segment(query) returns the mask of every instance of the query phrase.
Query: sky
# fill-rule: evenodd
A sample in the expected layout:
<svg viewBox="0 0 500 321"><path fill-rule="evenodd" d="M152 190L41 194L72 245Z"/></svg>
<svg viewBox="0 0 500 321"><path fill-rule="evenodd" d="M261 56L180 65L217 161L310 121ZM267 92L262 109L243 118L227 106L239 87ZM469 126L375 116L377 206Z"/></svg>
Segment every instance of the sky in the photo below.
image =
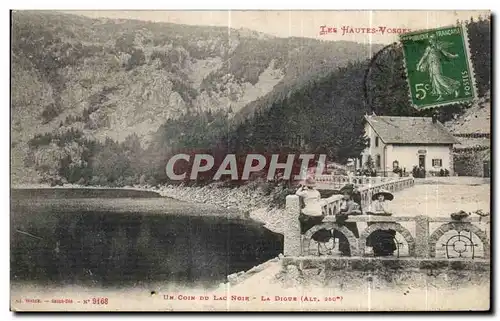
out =
<svg viewBox="0 0 500 321"><path fill-rule="evenodd" d="M477 11L376 11L297 11L158 11L102 11L65 11L71 13L94 18L104 17L111 18L132 19L193 25L222 26L228 26L235 29L246 28L280 37L306 37L327 40L341 40L354 41L362 43L391 43L398 40L398 33L389 33L390 29L410 29L414 31L424 29L430 29L455 24L457 20L467 20L471 17L486 16L491 13L485 10ZM337 29L337 33L320 34L321 26L324 26ZM376 28L376 33L364 33L360 28ZM342 28L353 28L353 33L343 32ZM357 33L354 28L359 28Z"/></svg>

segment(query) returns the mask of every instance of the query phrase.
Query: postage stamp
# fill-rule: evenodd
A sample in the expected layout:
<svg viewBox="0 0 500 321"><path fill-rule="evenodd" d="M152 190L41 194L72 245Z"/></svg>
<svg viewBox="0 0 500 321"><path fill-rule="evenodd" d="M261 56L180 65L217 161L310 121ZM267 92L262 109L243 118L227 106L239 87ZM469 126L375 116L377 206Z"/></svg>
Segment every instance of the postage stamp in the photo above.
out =
<svg viewBox="0 0 500 321"><path fill-rule="evenodd" d="M400 36L403 47L408 81L412 106L418 109L432 108L449 104L469 101L475 98L475 91L474 74L469 52L465 27L461 25L408 33Z"/></svg>
<svg viewBox="0 0 500 321"><path fill-rule="evenodd" d="M34 311L208 311L353 311L486 311L491 309L491 201L490 192L491 158L490 127L491 15L489 11L181 11L19 11L11 12L11 89L10 130L10 166L9 214L10 266L10 309L15 312ZM474 103L442 108L431 116L425 108L474 99ZM467 31L454 27L414 32L457 22L467 21ZM411 83L411 106L406 83Z"/></svg>

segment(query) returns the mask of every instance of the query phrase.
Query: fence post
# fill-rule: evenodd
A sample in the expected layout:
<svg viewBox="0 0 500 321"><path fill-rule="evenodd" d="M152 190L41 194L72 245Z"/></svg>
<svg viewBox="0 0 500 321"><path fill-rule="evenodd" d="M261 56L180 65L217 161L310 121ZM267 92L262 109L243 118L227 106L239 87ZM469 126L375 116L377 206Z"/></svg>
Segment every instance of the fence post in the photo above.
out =
<svg viewBox="0 0 500 321"><path fill-rule="evenodd" d="M300 213L300 206L299 197L296 195L287 195L286 198L286 203L285 212L283 234L284 232L284 256L301 256L301 242L300 227L300 223L298 218Z"/></svg>
<svg viewBox="0 0 500 321"><path fill-rule="evenodd" d="M421 215L415 217L415 221L416 225L415 232L416 233L415 238L415 253L416 257L429 257L430 255L429 239L430 235L429 230L429 217Z"/></svg>

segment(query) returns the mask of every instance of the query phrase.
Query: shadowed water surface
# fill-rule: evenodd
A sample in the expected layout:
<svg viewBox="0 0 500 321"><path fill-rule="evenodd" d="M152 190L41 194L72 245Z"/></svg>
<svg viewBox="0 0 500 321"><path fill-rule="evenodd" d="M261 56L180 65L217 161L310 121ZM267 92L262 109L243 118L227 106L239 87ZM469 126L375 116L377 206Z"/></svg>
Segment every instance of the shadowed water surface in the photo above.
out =
<svg viewBox="0 0 500 321"><path fill-rule="evenodd" d="M129 191L125 190L49 189L33 190L11 190L11 280L24 282L116 286L127 286L132 284L165 281L170 283L214 285L226 280L228 274L248 269L282 253L282 236L264 229L260 224L245 218L239 213L211 206L187 203L161 197L153 192Z"/></svg>

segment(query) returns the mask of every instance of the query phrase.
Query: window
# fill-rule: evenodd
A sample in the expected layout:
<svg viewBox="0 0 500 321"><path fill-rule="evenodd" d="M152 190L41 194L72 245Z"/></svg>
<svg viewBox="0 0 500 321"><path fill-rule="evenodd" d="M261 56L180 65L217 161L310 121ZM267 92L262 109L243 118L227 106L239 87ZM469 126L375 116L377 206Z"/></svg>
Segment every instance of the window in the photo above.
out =
<svg viewBox="0 0 500 321"><path fill-rule="evenodd" d="M376 167L380 169L381 167L381 157L380 155L376 155Z"/></svg>
<svg viewBox="0 0 500 321"><path fill-rule="evenodd" d="M379 136L375 137L375 147L378 147L379 145L379 137L377 137Z"/></svg>
<svg viewBox="0 0 500 321"><path fill-rule="evenodd" d="M295 137L290 138L290 145L293 147L301 147L302 145L302 139L301 135L295 135Z"/></svg>
<svg viewBox="0 0 500 321"><path fill-rule="evenodd" d="M302 146L302 139L301 135L296 135L296 146L302 147L300 146Z"/></svg>
<svg viewBox="0 0 500 321"><path fill-rule="evenodd" d="M435 167L442 167L442 159L432 159L432 166Z"/></svg>

